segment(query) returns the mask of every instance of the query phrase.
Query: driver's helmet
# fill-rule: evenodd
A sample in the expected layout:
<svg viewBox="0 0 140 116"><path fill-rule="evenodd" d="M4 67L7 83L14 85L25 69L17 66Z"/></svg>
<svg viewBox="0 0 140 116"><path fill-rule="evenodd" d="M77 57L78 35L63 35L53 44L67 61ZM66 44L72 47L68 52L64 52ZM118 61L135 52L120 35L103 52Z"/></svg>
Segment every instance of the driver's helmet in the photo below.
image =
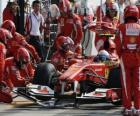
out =
<svg viewBox="0 0 140 116"><path fill-rule="evenodd" d="M6 20L2 23L1 27L5 29L6 29L12 33L12 35L16 32L16 28L14 22L10 20Z"/></svg>
<svg viewBox="0 0 140 116"><path fill-rule="evenodd" d="M69 51L71 46L75 44L74 43L73 41L70 37L60 36L59 36L56 41L56 46L58 50L65 51L63 52Z"/></svg>
<svg viewBox="0 0 140 116"><path fill-rule="evenodd" d="M11 33L12 32L10 32L7 30L3 28L0 28L0 41L6 45L7 45L7 40L11 39L13 37Z"/></svg>
<svg viewBox="0 0 140 116"><path fill-rule="evenodd" d="M94 61L98 62L102 62L110 60L110 55L109 54L106 50L102 50L101 51L100 50L98 54L95 58Z"/></svg>
<svg viewBox="0 0 140 116"><path fill-rule="evenodd" d="M29 52L24 48L19 48L15 56L15 59L18 64L19 62L20 67L21 66L25 64L28 64L31 60Z"/></svg>

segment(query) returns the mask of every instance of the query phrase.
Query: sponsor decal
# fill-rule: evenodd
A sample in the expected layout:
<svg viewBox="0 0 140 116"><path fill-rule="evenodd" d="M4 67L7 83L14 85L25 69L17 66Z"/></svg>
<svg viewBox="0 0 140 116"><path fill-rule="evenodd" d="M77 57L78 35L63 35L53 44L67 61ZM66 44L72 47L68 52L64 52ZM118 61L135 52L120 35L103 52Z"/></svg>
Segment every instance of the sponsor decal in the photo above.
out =
<svg viewBox="0 0 140 116"><path fill-rule="evenodd" d="M127 24L126 27L126 35L137 36L139 36L140 32L139 28L136 28L138 27L134 24Z"/></svg>
<svg viewBox="0 0 140 116"><path fill-rule="evenodd" d="M103 68L97 68L99 69L95 69L95 71L99 71L98 72L103 70L101 69Z"/></svg>
<svg viewBox="0 0 140 116"><path fill-rule="evenodd" d="M108 79L109 75L109 69L105 69L105 79Z"/></svg>
<svg viewBox="0 0 140 116"><path fill-rule="evenodd" d="M131 50L132 50L136 49L137 45L138 44L127 44L127 48Z"/></svg>
<svg viewBox="0 0 140 116"><path fill-rule="evenodd" d="M136 41L136 37L130 37L129 40L130 43L135 43Z"/></svg>

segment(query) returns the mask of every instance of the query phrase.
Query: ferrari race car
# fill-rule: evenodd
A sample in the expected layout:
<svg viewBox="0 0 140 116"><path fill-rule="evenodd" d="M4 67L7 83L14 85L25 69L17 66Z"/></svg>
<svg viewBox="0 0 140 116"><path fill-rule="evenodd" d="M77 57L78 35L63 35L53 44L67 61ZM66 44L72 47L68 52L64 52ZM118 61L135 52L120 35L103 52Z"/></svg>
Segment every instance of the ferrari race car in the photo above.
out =
<svg viewBox="0 0 140 116"><path fill-rule="evenodd" d="M67 98L68 99L74 99L74 106L77 106L77 103L81 103L78 101L84 100L88 100L103 101L112 102L112 103L117 105L121 103L121 88L119 72L120 74L120 68L118 67L113 67L115 66L109 63L111 62L94 62L93 59L87 59L83 58L80 62L75 63L68 67L68 69L64 71L63 75L58 76L55 67L50 63L40 63L37 67L35 76L33 82L25 87L19 88L13 91L18 95L22 96L40 105L45 106L49 106L46 104L50 103L49 101L53 99L54 103L55 106L58 100Z"/></svg>

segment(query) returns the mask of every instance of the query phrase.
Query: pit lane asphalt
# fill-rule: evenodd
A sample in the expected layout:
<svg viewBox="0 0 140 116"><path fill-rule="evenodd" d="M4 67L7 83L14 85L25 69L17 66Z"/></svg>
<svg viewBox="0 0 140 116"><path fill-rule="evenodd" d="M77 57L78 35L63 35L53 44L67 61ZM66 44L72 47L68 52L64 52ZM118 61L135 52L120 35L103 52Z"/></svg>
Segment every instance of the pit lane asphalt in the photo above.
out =
<svg viewBox="0 0 140 116"><path fill-rule="evenodd" d="M121 116L122 107L120 106L115 106L110 103L101 103L85 104L81 104L79 108L69 107L63 107L47 108L37 105L32 102L21 97L15 98L12 104L6 104L0 103L0 116ZM67 102L63 101L64 102L60 104L66 103Z"/></svg>

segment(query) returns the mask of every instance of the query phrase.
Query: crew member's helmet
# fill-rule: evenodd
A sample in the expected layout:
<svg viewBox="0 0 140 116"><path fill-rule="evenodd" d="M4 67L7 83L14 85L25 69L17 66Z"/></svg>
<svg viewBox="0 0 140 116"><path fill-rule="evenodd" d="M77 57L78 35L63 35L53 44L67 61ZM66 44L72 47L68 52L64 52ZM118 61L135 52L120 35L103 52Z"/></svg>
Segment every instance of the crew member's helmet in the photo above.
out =
<svg viewBox="0 0 140 116"><path fill-rule="evenodd" d="M7 40L11 39L12 37L11 31L10 33L8 30L7 30L3 28L0 28L0 41L6 45L7 45Z"/></svg>
<svg viewBox="0 0 140 116"><path fill-rule="evenodd" d="M56 42L56 46L58 50L61 50L65 52L69 50L70 50L70 48L73 44L74 46L74 43L72 39L69 37L61 36L57 38Z"/></svg>
<svg viewBox="0 0 140 116"><path fill-rule="evenodd" d="M1 26L2 28L6 29L12 33L12 35L16 32L16 28L14 22L10 20L5 20Z"/></svg>
<svg viewBox="0 0 140 116"><path fill-rule="evenodd" d="M137 6L133 5L131 5L127 6L124 10L124 18L126 23L128 19L133 19L137 22L139 18L139 8L138 10Z"/></svg>
<svg viewBox="0 0 140 116"><path fill-rule="evenodd" d="M17 63L19 63L20 66L23 66L24 64L28 64L31 60L29 52L24 48L19 48L15 56L15 59Z"/></svg>

